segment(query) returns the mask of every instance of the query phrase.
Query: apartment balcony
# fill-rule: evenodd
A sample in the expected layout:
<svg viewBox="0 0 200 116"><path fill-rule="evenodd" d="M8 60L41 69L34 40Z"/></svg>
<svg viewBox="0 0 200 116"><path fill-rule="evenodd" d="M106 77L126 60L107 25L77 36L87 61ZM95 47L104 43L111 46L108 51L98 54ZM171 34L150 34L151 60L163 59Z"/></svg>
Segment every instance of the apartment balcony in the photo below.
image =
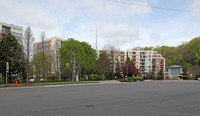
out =
<svg viewBox="0 0 200 116"><path fill-rule="evenodd" d="M8 30L2 30L3 35L4 34L7 34L11 32Z"/></svg>
<svg viewBox="0 0 200 116"><path fill-rule="evenodd" d="M2 29L2 33L5 34L11 33L10 32L10 28L8 27L4 27L3 25Z"/></svg>

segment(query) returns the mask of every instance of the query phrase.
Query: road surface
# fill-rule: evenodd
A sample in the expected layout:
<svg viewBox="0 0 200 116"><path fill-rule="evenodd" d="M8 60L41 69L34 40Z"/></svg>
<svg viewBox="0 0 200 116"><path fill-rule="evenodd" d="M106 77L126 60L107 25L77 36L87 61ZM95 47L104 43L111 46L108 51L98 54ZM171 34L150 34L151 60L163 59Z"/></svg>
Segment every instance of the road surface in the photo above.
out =
<svg viewBox="0 0 200 116"><path fill-rule="evenodd" d="M0 116L200 116L200 81L150 81L148 82L138 82L128 83L108 84L84 85L53 87L27 88L9 89L0 89Z"/></svg>

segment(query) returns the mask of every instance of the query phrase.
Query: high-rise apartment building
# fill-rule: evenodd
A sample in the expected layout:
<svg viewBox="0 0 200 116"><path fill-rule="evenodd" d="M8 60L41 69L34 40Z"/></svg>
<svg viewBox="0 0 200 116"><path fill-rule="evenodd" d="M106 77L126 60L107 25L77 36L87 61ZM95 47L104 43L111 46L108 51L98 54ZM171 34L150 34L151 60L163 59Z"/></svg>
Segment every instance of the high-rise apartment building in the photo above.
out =
<svg viewBox="0 0 200 116"><path fill-rule="evenodd" d="M163 56L161 55L156 51L150 50L129 50L125 51L120 51L117 55L118 58L117 58L119 62L121 67L124 66L127 58L128 56L131 62L132 61L135 67L141 71L139 72L148 72L153 71L157 73L158 72L161 70L165 71L165 58L161 57ZM97 56L105 51L103 50L96 50L97 54Z"/></svg>
<svg viewBox="0 0 200 116"><path fill-rule="evenodd" d="M119 61L122 67L125 63L128 56L132 62L133 61L134 66L142 72L146 72L153 71L157 72L161 70L165 71L165 58L161 57L163 56L159 54L158 53L157 51L149 50L130 50L126 51L122 51L120 52Z"/></svg>
<svg viewBox="0 0 200 116"><path fill-rule="evenodd" d="M12 24L8 24L1 22L0 23L0 39L4 37L6 34L11 33L18 41L18 42L22 44L23 38L23 27L17 26Z"/></svg>
<svg viewBox="0 0 200 116"><path fill-rule="evenodd" d="M52 37L52 38L45 40L43 41L45 42L39 41L41 42L36 42L34 45L34 54L38 53L43 52L43 48L44 49L44 53L48 56L50 56L51 59L52 57L53 63L51 60L52 65L51 63L52 67L51 65L51 72L59 71L60 69L60 58L59 49L60 49L62 45L65 40L57 37Z"/></svg>

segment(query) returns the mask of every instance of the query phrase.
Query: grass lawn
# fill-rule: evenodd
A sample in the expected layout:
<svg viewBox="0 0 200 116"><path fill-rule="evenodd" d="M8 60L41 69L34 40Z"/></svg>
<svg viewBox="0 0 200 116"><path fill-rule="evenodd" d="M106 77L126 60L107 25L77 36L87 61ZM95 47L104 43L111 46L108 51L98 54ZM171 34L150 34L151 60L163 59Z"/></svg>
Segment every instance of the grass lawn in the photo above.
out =
<svg viewBox="0 0 200 116"><path fill-rule="evenodd" d="M36 86L42 86L55 85L59 85L74 84L84 84L97 83L101 83L97 81L79 81L77 82L73 82L75 83L69 82L37 82L29 83L28 85L25 83L19 83L17 87L21 87ZM8 87L16 87L15 84L8 84ZM5 85L6 84L2 84L1 83L0 88L6 88Z"/></svg>

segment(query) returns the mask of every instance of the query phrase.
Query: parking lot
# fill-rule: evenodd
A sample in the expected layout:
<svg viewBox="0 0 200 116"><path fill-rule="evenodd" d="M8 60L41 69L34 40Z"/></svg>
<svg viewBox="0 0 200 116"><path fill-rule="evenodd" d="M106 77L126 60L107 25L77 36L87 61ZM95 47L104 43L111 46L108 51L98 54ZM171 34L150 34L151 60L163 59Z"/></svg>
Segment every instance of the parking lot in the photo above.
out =
<svg viewBox="0 0 200 116"><path fill-rule="evenodd" d="M199 102L200 94L200 81L150 81L146 82L119 83L117 83L86 85L62 86L58 87L49 87L29 88L7 89L0 89L0 115L3 116L14 116L12 115L21 116L71 116L69 115L76 116L128 116L134 115L135 116L199 116L200 112L200 100Z"/></svg>

